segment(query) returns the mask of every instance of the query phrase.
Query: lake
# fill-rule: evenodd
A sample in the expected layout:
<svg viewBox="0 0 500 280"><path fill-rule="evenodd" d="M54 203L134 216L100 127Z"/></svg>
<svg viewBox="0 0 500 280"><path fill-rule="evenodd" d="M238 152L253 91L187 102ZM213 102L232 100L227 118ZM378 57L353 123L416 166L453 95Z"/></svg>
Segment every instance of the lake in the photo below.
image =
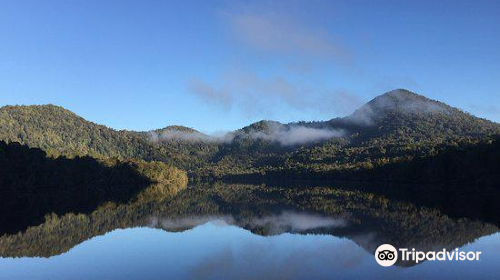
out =
<svg viewBox="0 0 500 280"><path fill-rule="evenodd" d="M51 279L314 279L500 279L500 234L496 223L475 218L450 215L443 210L400 200L389 199L385 196L366 192L325 187L292 188L220 184L208 187L192 187L166 200L117 205L111 204L103 205L89 213L71 213L47 215L44 222L35 222L30 226L6 232L0 237L0 279ZM416 262L399 260L391 267L381 267L373 255L380 244L391 244L398 248L409 248L426 252L444 250L481 251L480 260L468 261L453 260Z"/></svg>

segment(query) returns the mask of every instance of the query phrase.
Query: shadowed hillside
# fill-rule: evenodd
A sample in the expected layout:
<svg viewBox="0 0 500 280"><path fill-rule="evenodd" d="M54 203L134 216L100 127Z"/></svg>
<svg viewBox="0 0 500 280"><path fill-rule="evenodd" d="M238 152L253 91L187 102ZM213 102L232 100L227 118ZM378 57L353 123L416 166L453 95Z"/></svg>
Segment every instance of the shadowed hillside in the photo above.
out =
<svg viewBox="0 0 500 280"><path fill-rule="evenodd" d="M188 180L185 173L177 169L158 162L128 161L120 161L113 159L99 160L89 157L77 157L70 159L63 157L55 159L46 156L45 152L36 148L32 148L16 143L7 144L0 141L0 232L8 232L12 229L19 229L41 221L45 215L51 213L62 214L70 212L79 213L87 213L94 210L98 206L105 202L125 203L138 195L148 195L143 191L153 183L163 185L167 188L184 188Z"/></svg>
<svg viewBox="0 0 500 280"><path fill-rule="evenodd" d="M490 222L499 223L500 209L498 205L500 198L500 137L491 139L486 139L477 144L465 143L456 146L443 148L436 155L419 157L386 164L369 168L344 171L313 171L305 169L291 171L287 170L271 172L264 174L259 173L244 175L226 176L225 180L229 182L258 182L274 184L288 184L295 185L301 181L321 181L323 185L327 185L334 181L339 181L348 187L382 194L394 199L401 199L419 204L438 208L455 217L467 217L473 219L481 218Z"/></svg>

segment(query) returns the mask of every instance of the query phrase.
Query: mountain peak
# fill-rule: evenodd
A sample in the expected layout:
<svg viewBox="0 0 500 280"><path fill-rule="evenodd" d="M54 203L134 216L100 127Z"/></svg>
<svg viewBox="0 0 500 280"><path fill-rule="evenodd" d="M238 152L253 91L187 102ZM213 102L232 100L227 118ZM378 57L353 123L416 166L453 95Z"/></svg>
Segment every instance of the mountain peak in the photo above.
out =
<svg viewBox="0 0 500 280"><path fill-rule="evenodd" d="M387 92L379 96L387 96L398 97L417 98L418 98L418 96L424 97L423 96L409 90L401 88L397 89L395 89Z"/></svg>
<svg viewBox="0 0 500 280"><path fill-rule="evenodd" d="M375 98L367 104L373 109L377 110L392 110L410 112L418 112L427 113L439 111L445 111L452 108L445 104L428 98L422 95L417 94L408 90L402 89L396 89L383 94Z"/></svg>
<svg viewBox="0 0 500 280"><path fill-rule="evenodd" d="M267 131L271 129L272 128L282 126L283 124L277 121L267 120L263 120L256 122L249 125L239 130L246 132L255 131Z"/></svg>
<svg viewBox="0 0 500 280"><path fill-rule="evenodd" d="M459 112L459 110L447 105L444 103L430 99L424 96L405 89L397 89L390 91L376 97L361 107L345 119L358 123L367 124L372 124L377 119L392 113L403 115L414 114L418 115L435 114L449 114L453 112Z"/></svg>
<svg viewBox="0 0 500 280"><path fill-rule="evenodd" d="M187 126L175 125L171 125L163 128L153 130L153 132L160 133L170 131L177 131L187 133L200 133L200 134L202 133L192 128L186 127Z"/></svg>
<svg viewBox="0 0 500 280"><path fill-rule="evenodd" d="M439 101L433 100L405 89L397 89L385 93L376 97L360 108L357 112L372 112L377 114L390 112L407 113L415 113L419 114L424 113L445 113L450 112L453 108Z"/></svg>
<svg viewBox="0 0 500 280"><path fill-rule="evenodd" d="M43 104L41 105L8 105L0 107L0 110L5 111L39 111L60 112L74 114L74 113L67 109L63 107L57 105L51 104Z"/></svg>

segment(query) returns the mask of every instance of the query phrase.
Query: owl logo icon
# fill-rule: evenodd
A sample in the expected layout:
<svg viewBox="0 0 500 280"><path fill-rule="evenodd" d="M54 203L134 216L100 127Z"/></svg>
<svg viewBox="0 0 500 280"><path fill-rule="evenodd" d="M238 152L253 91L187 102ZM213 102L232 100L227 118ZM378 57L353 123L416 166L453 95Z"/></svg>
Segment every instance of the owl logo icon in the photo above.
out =
<svg viewBox="0 0 500 280"><path fill-rule="evenodd" d="M396 248L389 244L384 244L380 246L376 250L375 254L375 258L378 264L385 267L391 266L396 263L398 255Z"/></svg>

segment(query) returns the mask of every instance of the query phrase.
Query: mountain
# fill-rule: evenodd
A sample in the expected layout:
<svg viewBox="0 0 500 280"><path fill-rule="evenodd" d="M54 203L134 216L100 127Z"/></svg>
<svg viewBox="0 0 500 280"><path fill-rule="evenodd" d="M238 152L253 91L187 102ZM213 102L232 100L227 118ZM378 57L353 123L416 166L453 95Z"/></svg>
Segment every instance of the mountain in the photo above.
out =
<svg viewBox="0 0 500 280"><path fill-rule="evenodd" d="M301 126L319 129L331 129L344 130L347 135L360 134L360 139L366 140L370 138L406 136L411 137L419 137L426 136L430 138L440 137L445 138L470 137L480 137L484 135L499 133L499 125L490 121L476 117L438 101L432 100L421 95L402 89L397 89L378 96L358 109L351 115L341 118L337 118L327 121L303 122L284 124L273 121L260 121L243 128L236 133L244 133L257 132L269 133L277 129L288 130L294 127Z"/></svg>
<svg viewBox="0 0 500 280"><path fill-rule="evenodd" d="M232 170L225 172L234 174L238 166L242 167L241 173L259 173L280 170L288 170L292 173L315 171L326 171L364 169L393 162L406 161L416 157L433 156L446 147L467 143L476 143L480 140L500 133L500 125L484 119L478 118L460 110L406 90L399 89L378 96L347 117L317 122L302 122L286 124L270 121L263 121L252 124L236 132L244 141L235 141L219 149L218 171L225 165L230 166ZM281 145L276 139L308 136L310 138L315 135L319 137L318 141L313 141L291 146ZM325 139L320 138L325 134L332 136Z"/></svg>
<svg viewBox="0 0 500 280"><path fill-rule="evenodd" d="M175 140L189 142L197 142L201 141L208 142L212 139L209 136L194 129L188 127L176 125L171 125L173 126L168 126L163 128L150 131L149 134L150 138L153 142L171 140Z"/></svg>
<svg viewBox="0 0 500 280"><path fill-rule="evenodd" d="M152 132L119 131L88 121L61 107L52 105L35 105L33 106L5 106L0 109L0 139L9 142L17 142L42 149L52 156L66 155L70 157L88 155L99 158L105 158L114 157L123 159L136 158L147 160L156 160L175 164L184 169L188 169L193 162L192 157L204 158L205 145L201 143L186 143L180 144L173 141L154 141ZM179 126L174 126L159 130L155 133L174 129L177 131L182 129L190 130Z"/></svg>
<svg viewBox="0 0 500 280"><path fill-rule="evenodd" d="M71 157L77 155L90 155L96 157L136 158L166 162L188 171L192 177L221 177L237 174L262 174L274 171L302 172L311 170L325 172L364 169L426 156L434 156L446 147L478 142L500 133L500 125L484 119L478 118L460 110L403 89L398 89L379 96L364 105L349 116L316 122L301 122L284 124L273 121L260 121L221 137L213 137L183 126L171 126L147 132L118 131L90 122L63 108L52 105L30 106L7 106L0 108L0 140L25 144L31 147L39 147L54 157L64 155Z"/></svg>
<svg viewBox="0 0 500 280"><path fill-rule="evenodd" d="M38 147L52 154L88 155L110 157L123 157L128 158L142 155L148 150L150 145L143 141L144 134L125 131L118 131L88 121L61 107L52 105L36 105L34 106L5 106L0 109L0 139L9 142L16 141L34 147Z"/></svg>
<svg viewBox="0 0 500 280"><path fill-rule="evenodd" d="M397 89L381 95L375 98L363 106L354 113L354 116L368 110L376 114L385 114L390 112L409 113L423 114L434 113L452 113L453 111L457 112L457 110L441 102L433 100L421 95L409 91L404 89Z"/></svg>
<svg viewBox="0 0 500 280"><path fill-rule="evenodd" d="M156 129L149 132L151 132L159 134L175 132L180 133L185 133L194 134L202 136L208 136L194 129L187 127L179 125L172 125L160 129Z"/></svg>
<svg viewBox="0 0 500 280"><path fill-rule="evenodd" d="M364 126L365 137L397 137L402 136L413 137L442 138L473 137L479 137L483 135L498 133L498 129L499 125L487 120L476 117L438 101L432 100L420 95L411 92L407 90L399 89L384 94L375 98L357 110L351 115L343 120Z"/></svg>

